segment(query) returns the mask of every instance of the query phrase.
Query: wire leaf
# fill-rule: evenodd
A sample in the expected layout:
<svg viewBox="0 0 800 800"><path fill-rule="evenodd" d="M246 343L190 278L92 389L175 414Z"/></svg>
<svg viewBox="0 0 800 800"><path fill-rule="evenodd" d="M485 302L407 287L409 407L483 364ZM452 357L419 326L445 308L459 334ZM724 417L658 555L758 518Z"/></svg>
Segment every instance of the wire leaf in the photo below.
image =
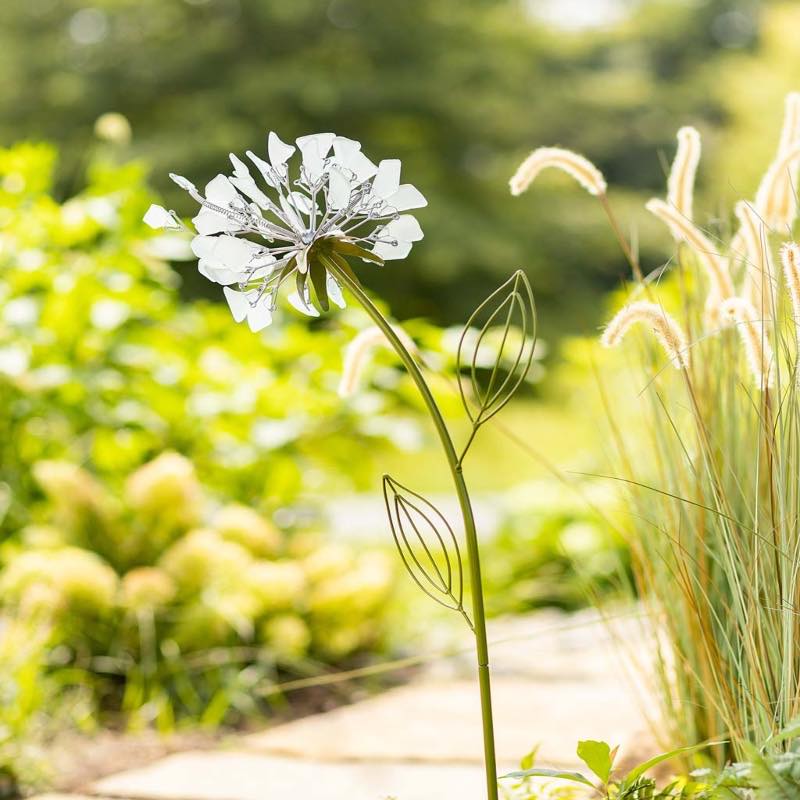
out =
<svg viewBox="0 0 800 800"><path fill-rule="evenodd" d="M464 407L475 428L492 418L506 405L526 378L533 360L536 340L536 312L532 289L525 274L519 269L478 306L467 322L459 340L457 358L459 390ZM499 342L492 365L482 364L481 353L489 346L487 337L496 331ZM487 382L479 380L478 370L486 368L490 372ZM476 328L478 333L474 340L467 334Z"/></svg>
<svg viewBox="0 0 800 800"><path fill-rule="evenodd" d="M388 475L383 476L383 491L391 532L405 568L422 591L437 603L461 613L472 627L463 605L464 585L462 559L456 536L447 520L441 512L421 495L400 484Z"/></svg>

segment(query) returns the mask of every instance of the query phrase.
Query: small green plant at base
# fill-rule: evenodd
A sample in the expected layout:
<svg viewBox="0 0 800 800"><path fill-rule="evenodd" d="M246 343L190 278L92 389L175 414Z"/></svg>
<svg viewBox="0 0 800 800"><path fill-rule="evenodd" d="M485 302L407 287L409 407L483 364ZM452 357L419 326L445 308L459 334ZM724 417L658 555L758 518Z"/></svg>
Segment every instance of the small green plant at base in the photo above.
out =
<svg viewBox="0 0 800 800"><path fill-rule="evenodd" d="M667 761L687 757L707 745L680 748L654 756L629 770L623 775L617 776L614 763L619 750L602 741L585 740L578 743L577 756L589 768L590 776L580 772L534 767L535 750L522 761L520 770L503 776L504 780L515 781L511 785L511 797L521 800L536 800L543 796L554 796L540 794L541 788L534 779L547 779L574 784L578 789L571 794L577 797L599 796L608 800L665 800L706 796L710 785L689 778L672 781L662 788L658 788L656 780L646 774Z"/></svg>

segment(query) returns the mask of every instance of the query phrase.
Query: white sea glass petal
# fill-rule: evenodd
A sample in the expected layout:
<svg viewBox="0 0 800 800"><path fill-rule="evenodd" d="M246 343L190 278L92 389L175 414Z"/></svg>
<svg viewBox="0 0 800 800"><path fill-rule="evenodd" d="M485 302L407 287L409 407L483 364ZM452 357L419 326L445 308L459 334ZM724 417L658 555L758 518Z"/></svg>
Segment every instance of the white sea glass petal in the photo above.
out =
<svg viewBox="0 0 800 800"><path fill-rule="evenodd" d="M144 215L143 220L148 226L154 229L177 229L179 226L170 212L160 205L152 204Z"/></svg>
<svg viewBox="0 0 800 800"><path fill-rule="evenodd" d="M336 167L331 167L329 174L328 202L332 209L337 210L341 209L347 206L350 198L352 184L350 180L341 170Z"/></svg>
<svg viewBox="0 0 800 800"><path fill-rule="evenodd" d="M259 189L252 177L241 178L239 177L233 177L229 180L239 191L259 206L265 209L269 207L269 201L265 194Z"/></svg>
<svg viewBox="0 0 800 800"><path fill-rule="evenodd" d="M310 215L312 207L311 201L309 197L301 192L293 191L291 194L292 201L295 208L306 215ZM316 207L317 213L319 213L319 207L317 204Z"/></svg>
<svg viewBox="0 0 800 800"><path fill-rule="evenodd" d="M412 184L402 184L397 191L385 198L387 205L399 212L400 211L423 207L427 206L427 201L421 193Z"/></svg>
<svg viewBox="0 0 800 800"><path fill-rule="evenodd" d="M319 317L320 313L310 302L307 298L301 298L297 292L293 292L287 297L288 301L295 309L308 316L313 317Z"/></svg>
<svg viewBox="0 0 800 800"><path fill-rule="evenodd" d="M240 272L217 267L201 258L198 262L198 271L209 280L220 285L227 286L239 283L242 277Z"/></svg>
<svg viewBox="0 0 800 800"><path fill-rule="evenodd" d="M274 132L270 132L268 136L268 152L270 163L277 169L282 169L286 163L296 150L294 146L283 142Z"/></svg>
<svg viewBox="0 0 800 800"><path fill-rule="evenodd" d="M200 212L191 220L199 234L207 235L224 232L232 232L241 230L241 224L206 207L201 207Z"/></svg>
<svg viewBox="0 0 800 800"><path fill-rule="evenodd" d="M178 185L178 186L186 191L196 191L196 187L189 180L182 176L178 175L174 173L169 173L169 178Z"/></svg>
<svg viewBox="0 0 800 800"><path fill-rule="evenodd" d="M205 192L205 196L208 201L224 208L228 208L230 203L238 200L240 196L231 182L225 175L219 174L206 185Z"/></svg>
<svg viewBox="0 0 800 800"><path fill-rule="evenodd" d="M229 158L234 169L234 173L237 177L244 178L252 178L251 174L246 164L233 153L229 153Z"/></svg>
<svg viewBox="0 0 800 800"><path fill-rule="evenodd" d="M402 215L387 224L381 234L382 237L386 236L403 241L413 242L421 240L424 235L422 230L416 218L411 215Z"/></svg>
<svg viewBox="0 0 800 800"><path fill-rule="evenodd" d="M235 321L242 322L247 316L250 309L250 305L246 293L238 291L225 287L223 291Z"/></svg>
<svg viewBox="0 0 800 800"><path fill-rule="evenodd" d="M302 154L303 166L308 177L312 181L316 181L323 174L324 162L336 137L334 133L321 133L300 137L296 141Z"/></svg>
<svg viewBox="0 0 800 800"><path fill-rule="evenodd" d="M308 270L308 262L307 257L309 249L305 248L298 253L296 261L298 270L301 274L305 274Z"/></svg>
<svg viewBox="0 0 800 800"><path fill-rule="evenodd" d="M249 150L245 152L247 156L253 163L259 171L263 178L271 187L275 188L280 184L273 176L273 171L269 163L258 156Z"/></svg>
<svg viewBox="0 0 800 800"><path fill-rule="evenodd" d="M346 162L348 160L361 150L361 143L356 140L341 136L335 136L333 143L334 153L338 161Z"/></svg>
<svg viewBox="0 0 800 800"><path fill-rule="evenodd" d="M331 275L328 273L326 276L326 286L329 298L337 306L342 309L345 308L346 304L341 287L337 280Z"/></svg>
<svg viewBox="0 0 800 800"><path fill-rule="evenodd" d="M354 140L343 137L336 137L333 144L336 163L354 174L359 184L375 175L378 169L374 163L361 152L361 144Z"/></svg>
<svg viewBox="0 0 800 800"><path fill-rule="evenodd" d="M196 236L191 243L192 250L198 257L207 261L213 266L236 270L241 270L247 267L256 255L260 253L261 249L258 245L245 239L227 235L220 236Z"/></svg>
<svg viewBox="0 0 800 800"><path fill-rule="evenodd" d="M294 208L284 196L280 196L280 205L282 210L290 225L296 232L301 233L305 230L305 225Z"/></svg>
<svg viewBox="0 0 800 800"><path fill-rule="evenodd" d="M263 297L256 305L250 308L247 314L247 319L249 327L252 332L259 332L271 324L272 320L272 314L266 301Z"/></svg>
<svg viewBox="0 0 800 800"><path fill-rule="evenodd" d="M405 258L413 247L411 241L403 241L397 240L396 244L381 242L376 243L372 251L374 253L384 260L395 260Z"/></svg>
<svg viewBox="0 0 800 800"><path fill-rule="evenodd" d="M397 159L385 159L380 162L378 166L378 170L372 185L372 194L377 197L384 199L394 193L399 189L400 183L401 161Z"/></svg>

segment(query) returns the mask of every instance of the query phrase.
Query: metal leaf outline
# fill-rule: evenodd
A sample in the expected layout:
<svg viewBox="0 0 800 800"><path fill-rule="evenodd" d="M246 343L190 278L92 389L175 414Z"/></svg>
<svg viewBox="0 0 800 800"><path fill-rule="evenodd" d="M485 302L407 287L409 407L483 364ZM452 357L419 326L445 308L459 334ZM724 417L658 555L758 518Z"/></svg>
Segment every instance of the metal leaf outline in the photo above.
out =
<svg viewBox="0 0 800 800"><path fill-rule="evenodd" d="M426 595L441 605L462 614L471 628L472 623L464 608L464 572L461 554L456 535L444 515L431 503L418 493L401 484L387 474L383 476L383 491L387 514L392 535L402 561L411 578ZM438 553L439 561L435 558L432 548Z"/></svg>
<svg viewBox="0 0 800 800"><path fill-rule="evenodd" d="M486 298L475 310L467 321L459 339L457 351L457 371L459 391L466 413L476 428L495 416L510 400L525 380L533 361L537 334L536 311L533 293L527 277L522 270L518 270ZM482 387L477 376L479 352L485 337L505 310L505 320L502 324L503 335L488 383ZM513 357L513 363L501 383L496 386L510 332L515 322L518 315L517 326L521 332L520 344ZM464 362L464 352L468 333L487 309L491 312L479 330L467 368ZM465 370L469 375L469 386L466 385ZM476 398L472 403L469 396Z"/></svg>

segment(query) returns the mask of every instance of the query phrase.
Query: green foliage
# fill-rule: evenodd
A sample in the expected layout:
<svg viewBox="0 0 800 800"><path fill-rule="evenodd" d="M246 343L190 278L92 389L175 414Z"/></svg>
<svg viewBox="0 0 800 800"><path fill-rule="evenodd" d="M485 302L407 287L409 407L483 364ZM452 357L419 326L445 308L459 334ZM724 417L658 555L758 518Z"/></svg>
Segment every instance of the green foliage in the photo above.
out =
<svg viewBox="0 0 800 800"><path fill-rule="evenodd" d="M190 456L204 485L223 497L274 510L302 501L314 484L318 493L362 486L373 477L373 458L385 451L398 415L408 406L402 382L384 370L381 395L366 393L355 402L343 403L336 395L344 346L366 320L354 309L310 329L287 311L287 318L259 337L232 322L227 309L213 303L179 303L179 278L162 259L186 252L186 242L178 236L153 236L140 220L152 197L143 184L144 169L137 163L117 167L101 161L90 167L88 189L60 206L50 195L55 152L46 145L22 145L0 152L0 437L4 517L0 533L17 529L29 520L30 502L37 496L30 472L33 463L56 458L84 464L119 488L134 469L167 449ZM420 322L415 327L424 337L432 334Z"/></svg>
<svg viewBox="0 0 800 800"><path fill-rule="evenodd" d="M255 511L235 504L214 509L196 478L190 461L175 453L165 453L132 473L120 498L79 467L63 462L41 462L34 471L48 497L48 515L6 544L0 582L0 596L7 613L47 627L47 644L62 653L56 673L83 674L100 707L125 711L131 725L155 724L165 730L186 716L209 726L260 710L258 696L285 673L312 674L318 663L341 661L357 653L380 648L385 632L383 621L393 582L393 563L388 555L323 543L318 536L285 536Z"/></svg>
<svg viewBox="0 0 800 800"><path fill-rule="evenodd" d="M414 425L409 391L389 355L377 353L365 381L374 377L382 392L367 389L345 403L337 395L344 347L366 320L353 309L309 328L289 311L280 325L258 336L235 324L226 308L203 301L182 302L179 277L163 259L180 257L188 248L182 237L155 235L140 222L151 200L141 163L115 165L101 158L90 165L86 190L61 204L51 196L56 154L48 145L23 144L0 151L0 585L3 609L12 621L44 632L35 649L19 650L22 693L13 718L4 701L0 718L0 765L33 777L25 747L38 740L43 715L62 722L63 682L82 687L81 696L97 713L120 712L129 726L215 725L267 710L284 675L312 676L329 665L363 657L384 647L391 569L383 555L327 543L313 532L321 527L320 500L331 492L362 487L374 479L372 459L393 448L394 429ZM420 321L413 328L420 341L433 344L441 335ZM0 679L14 681L17 667L3 663Z"/></svg>
<svg viewBox="0 0 800 800"><path fill-rule="evenodd" d="M47 668L49 642L48 629L22 620L0 615L0 797L13 796L20 790L32 790L43 786L49 778L44 748L49 735L60 725L69 724L77 725L86 724L89 709L84 692L76 687L71 687L68 679L62 681L51 675Z"/></svg>
<svg viewBox="0 0 800 800"><path fill-rule="evenodd" d="M509 270L523 264L530 273L548 335L596 323L598 287L612 287L627 271L612 238L594 215L590 199L573 193L556 177L547 196L514 201L505 185L519 160L536 145L568 143L597 161L612 182L636 192L661 182L658 151L669 149L677 110L711 126L719 119L721 102L710 66L731 51L716 36L719 18L731 10L729 0L696 3L644 2L626 25L583 33L553 33L536 23L534 2L431 0L378 3L368 0L224 0L166 3L161 0L102 0L88 5L81 0L5 2L0 9L0 107L14 111L0 118L0 143L26 135L56 140L66 152L60 183L74 190L94 121L107 111L121 112L131 121L133 139L125 125L100 123L101 150L117 146L153 162L160 177L172 169L202 183L226 167L221 154L259 148L268 127L278 129L285 140L317 130L332 130L362 141L368 155L399 157L431 203L421 219L427 240L402 267L403 281L394 280L400 268L386 267L372 284L401 317L423 315L445 322L461 322ZM738 46L750 47L757 32L757 9L742 3L736 10L754 30ZM178 208L180 194L164 180L169 202ZM205 282L195 281L191 291L206 291Z"/></svg>
<svg viewBox="0 0 800 800"><path fill-rule="evenodd" d="M591 597L606 597L620 590L620 579L629 571L629 554L623 535L629 523L621 512L618 494L597 484L582 482L568 487L551 480L519 485L514 491L498 534L488 547L492 555L486 558L484 569L487 588L487 602L490 613L516 613L547 606L573 610L584 606Z"/></svg>
<svg viewBox="0 0 800 800"><path fill-rule="evenodd" d="M617 777L613 766L618 749L602 741L586 740L578 743L576 754L599 781L599 785L582 773L541 768L530 765L530 758L523 759L522 770L504 775L503 779L513 780L506 796L511 800L539 800L548 797L586 797L599 795L606 800L674 800L694 798L701 800L746 797L735 790L751 788L742 775L734 779L725 772L716 774L706 769L701 780L695 772L685 778L673 779L659 789L656 780L646 775L660 764L679 758L684 758L706 747L702 745L678 748L658 755L637 765L623 776ZM542 778L557 780L591 788L591 793L584 790L577 794L549 792L549 785L537 780ZM756 793L754 800L772 800L771 795ZM722 786L730 793L722 794Z"/></svg>

